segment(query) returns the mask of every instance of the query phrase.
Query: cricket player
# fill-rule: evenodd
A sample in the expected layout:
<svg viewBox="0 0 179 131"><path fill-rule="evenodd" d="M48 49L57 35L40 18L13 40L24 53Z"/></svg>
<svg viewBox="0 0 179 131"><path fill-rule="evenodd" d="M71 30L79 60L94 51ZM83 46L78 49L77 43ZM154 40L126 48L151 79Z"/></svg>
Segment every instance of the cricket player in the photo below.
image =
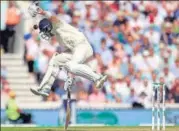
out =
<svg viewBox="0 0 179 131"><path fill-rule="evenodd" d="M71 74L83 77L94 82L97 88L100 89L103 85L103 83L107 80L107 76L95 73L86 63L93 55L93 50L91 46L82 32L80 32L75 28L68 24L62 20L59 20L56 16L52 15L49 11L45 11L38 6L38 2L37 4L36 2L31 5L30 5L28 10L32 17L36 17L38 13L44 17L39 23L38 27L37 26L35 27L40 29L40 36L45 39L48 40L53 36L55 36L60 45L64 47L65 51L62 53L55 53L52 57L49 63L49 65L46 73L38 89L31 88L32 92L37 95L48 96L50 92L52 84L53 84L55 79L61 68L65 68L65 70ZM72 75L65 80L69 83L66 84L72 84Z"/></svg>

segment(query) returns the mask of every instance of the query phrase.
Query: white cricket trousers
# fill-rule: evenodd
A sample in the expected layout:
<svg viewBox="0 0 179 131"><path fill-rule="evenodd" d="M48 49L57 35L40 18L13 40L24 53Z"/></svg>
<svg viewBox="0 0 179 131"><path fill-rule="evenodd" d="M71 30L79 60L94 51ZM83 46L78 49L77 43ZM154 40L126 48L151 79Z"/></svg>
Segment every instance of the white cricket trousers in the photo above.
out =
<svg viewBox="0 0 179 131"><path fill-rule="evenodd" d="M55 79L59 72L60 68L64 67L67 71L75 75L83 77L94 82L96 82L101 76L101 75L94 72L86 63L93 55L93 50L90 44L89 44L86 39L85 43L79 44L72 50L74 51L67 51L60 54L56 53L54 54L49 63L49 65L46 73L41 83L39 88L46 88L50 89Z"/></svg>

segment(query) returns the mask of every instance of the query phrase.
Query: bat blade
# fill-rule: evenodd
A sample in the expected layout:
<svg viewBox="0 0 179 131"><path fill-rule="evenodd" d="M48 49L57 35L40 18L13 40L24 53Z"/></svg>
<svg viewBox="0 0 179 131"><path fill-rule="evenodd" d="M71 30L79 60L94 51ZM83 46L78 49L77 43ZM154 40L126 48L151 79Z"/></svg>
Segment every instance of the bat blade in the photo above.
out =
<svg viewBox="0 0 179 131"><path fill-rule="evenodd" d="M65 131L67 130L71 117L71 111L70 106L70 102L68 100L67 107L66 117L65 126Z"/></svg>

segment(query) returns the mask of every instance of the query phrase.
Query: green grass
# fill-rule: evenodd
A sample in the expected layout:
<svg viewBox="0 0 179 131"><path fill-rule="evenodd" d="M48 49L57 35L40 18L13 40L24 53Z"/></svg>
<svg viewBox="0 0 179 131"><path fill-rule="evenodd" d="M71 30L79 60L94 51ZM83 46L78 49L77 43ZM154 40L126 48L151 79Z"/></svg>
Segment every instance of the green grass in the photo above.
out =
<svg viewBox="0 0 179 131"><path fill-rule="evenodd" d="M69 127L67 131L151 131L151 127L87 127L83 126L85 127ZM49 127L50 128L44 127L45 128L41 127L1 127L1 131L64 131L64 128L62 127L51 128ZM166 131L179 131L179 126L174 126L176 127L166 127Z"/></svg>

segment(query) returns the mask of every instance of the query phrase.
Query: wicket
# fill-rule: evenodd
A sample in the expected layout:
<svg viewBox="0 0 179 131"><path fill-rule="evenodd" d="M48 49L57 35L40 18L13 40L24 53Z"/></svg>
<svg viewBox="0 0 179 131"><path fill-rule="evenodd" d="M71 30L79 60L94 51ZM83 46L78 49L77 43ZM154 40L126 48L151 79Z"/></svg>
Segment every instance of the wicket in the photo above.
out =
<svg viewBox="0 0 179 131"><path fill-rule="evenodd" d="M165 131L165 84L161 83L153 83L152 98L152 131L156 130L155 129L155 118L157 119L157 131L160 131L160 129L161 123L160 125L161 120L162 120L162 126L163 131ZM162 119L161 118L161 94L162 94L163 97L162 98ZM157 103L155 102L155 91L157 95L156 96L158 98L156 98ZM157 109L156 109L157 111L156 113L155 110L155 106ZM157 112L157 118L156 118L156 114ZM161 88L162 89L162 93L161 92ZM157 106L155 105L157 104Z"/></svg>

